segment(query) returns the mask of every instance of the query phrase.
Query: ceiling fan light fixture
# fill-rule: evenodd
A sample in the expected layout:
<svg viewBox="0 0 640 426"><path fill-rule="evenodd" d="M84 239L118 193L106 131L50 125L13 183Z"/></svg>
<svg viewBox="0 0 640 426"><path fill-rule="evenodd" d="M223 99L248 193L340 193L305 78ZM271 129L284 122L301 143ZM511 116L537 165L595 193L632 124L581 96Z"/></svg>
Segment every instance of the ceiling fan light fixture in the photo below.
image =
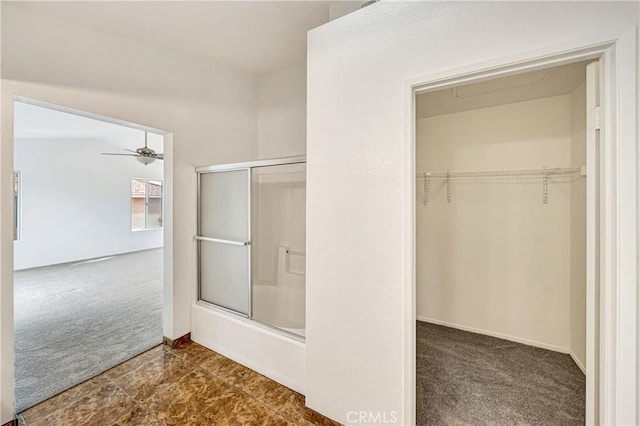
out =
<svg viewBox="0 0 640 426"><path fill-rule="evenodd" d="M162 153L158 154L152 149L148 147L147 142L147 133L145 130L145 142L144 147L139 148L134 151L134 150L123 148L130 153L102 153L102 155L119 156L130 156L135 157L138 161L146 166L147 165L152 163L156 160L163 160L164 158Z"/></svg>
<svg viewBox="0 0 640 426"><path fill-rule="evenodd" d="M146 156L137 156L136 159L140 162L146 165L153 163L156 159L157 158Z"/></svg>

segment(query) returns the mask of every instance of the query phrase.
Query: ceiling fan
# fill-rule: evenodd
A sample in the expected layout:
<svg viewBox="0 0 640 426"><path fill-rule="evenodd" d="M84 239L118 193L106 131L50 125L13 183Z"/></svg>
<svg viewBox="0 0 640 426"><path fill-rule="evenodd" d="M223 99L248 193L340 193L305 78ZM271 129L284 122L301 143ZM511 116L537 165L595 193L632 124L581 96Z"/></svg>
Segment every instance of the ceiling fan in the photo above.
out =
<svg viewBox="0 0 640 426"><path fill-rule="evenodd" d="M157 159L159 160L163 160L163 154L159 153L158 154L152 149L147 147L147 133L145 130L145 146L137 149L135 151L125 148L125 150L130 152L133 154L117 153L102 153L102 155L127 156L131 156L136 157L137 160L145 165L145 166L152 163Z"/></svg>

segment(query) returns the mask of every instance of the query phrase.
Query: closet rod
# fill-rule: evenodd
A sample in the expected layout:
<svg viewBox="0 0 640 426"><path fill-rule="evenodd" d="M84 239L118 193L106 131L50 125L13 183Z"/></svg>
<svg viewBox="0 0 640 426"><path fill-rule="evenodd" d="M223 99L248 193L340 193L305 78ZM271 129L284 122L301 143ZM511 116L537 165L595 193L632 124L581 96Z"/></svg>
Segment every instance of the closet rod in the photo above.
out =
<svg viewBox="0 0 640 426"><path fill-rule="evenodd" d="M548 168L526 169L479 170L469 171L428 171L416 174L418 178L427 179L441 179L446 180L472 178L495 177L559 177L582 176L586 176L586 166L578 166L576 167L564 167Z"/></svg>

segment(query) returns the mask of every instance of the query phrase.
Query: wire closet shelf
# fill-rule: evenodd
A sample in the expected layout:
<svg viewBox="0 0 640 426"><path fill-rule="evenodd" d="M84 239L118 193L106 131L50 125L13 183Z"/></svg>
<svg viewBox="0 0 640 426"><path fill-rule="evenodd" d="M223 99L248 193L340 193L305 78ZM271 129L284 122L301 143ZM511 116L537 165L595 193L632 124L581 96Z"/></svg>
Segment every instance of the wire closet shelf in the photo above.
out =
<svg viewBox="0 0 640 426"><path fill-rule="evenodd" d="M543 204L548 204L548 187L549 179L558 178L578 178L586 176L586 166L576 166L574 167L559 167L549 168L545 167L532 169L510 169L488 170L452 171L426 171L417 174L417 178L423 180L423 203L426 207L429 203L430 189L430 184L432 180L444 180L446 184L447 202L452 203L451 191L452 181L459 180L497 178L514 178L541 179L542 187L542 198Z"/></svg>

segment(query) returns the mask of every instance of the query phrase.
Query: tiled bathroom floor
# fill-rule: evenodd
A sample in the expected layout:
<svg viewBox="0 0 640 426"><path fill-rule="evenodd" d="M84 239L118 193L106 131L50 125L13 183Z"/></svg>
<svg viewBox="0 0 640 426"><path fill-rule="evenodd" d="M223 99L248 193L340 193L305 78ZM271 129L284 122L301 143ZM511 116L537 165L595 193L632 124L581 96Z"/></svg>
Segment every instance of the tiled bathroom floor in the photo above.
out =
<svg viewBox="0 0 640 426"><path fill-rule="evenodd" d="M95 377L29 409L19 415L20 424L37 425L204 425L335 425L338 424L305 407L303 396L235 362L192 342L173 350L165 345L158 346Z"/></svg>

